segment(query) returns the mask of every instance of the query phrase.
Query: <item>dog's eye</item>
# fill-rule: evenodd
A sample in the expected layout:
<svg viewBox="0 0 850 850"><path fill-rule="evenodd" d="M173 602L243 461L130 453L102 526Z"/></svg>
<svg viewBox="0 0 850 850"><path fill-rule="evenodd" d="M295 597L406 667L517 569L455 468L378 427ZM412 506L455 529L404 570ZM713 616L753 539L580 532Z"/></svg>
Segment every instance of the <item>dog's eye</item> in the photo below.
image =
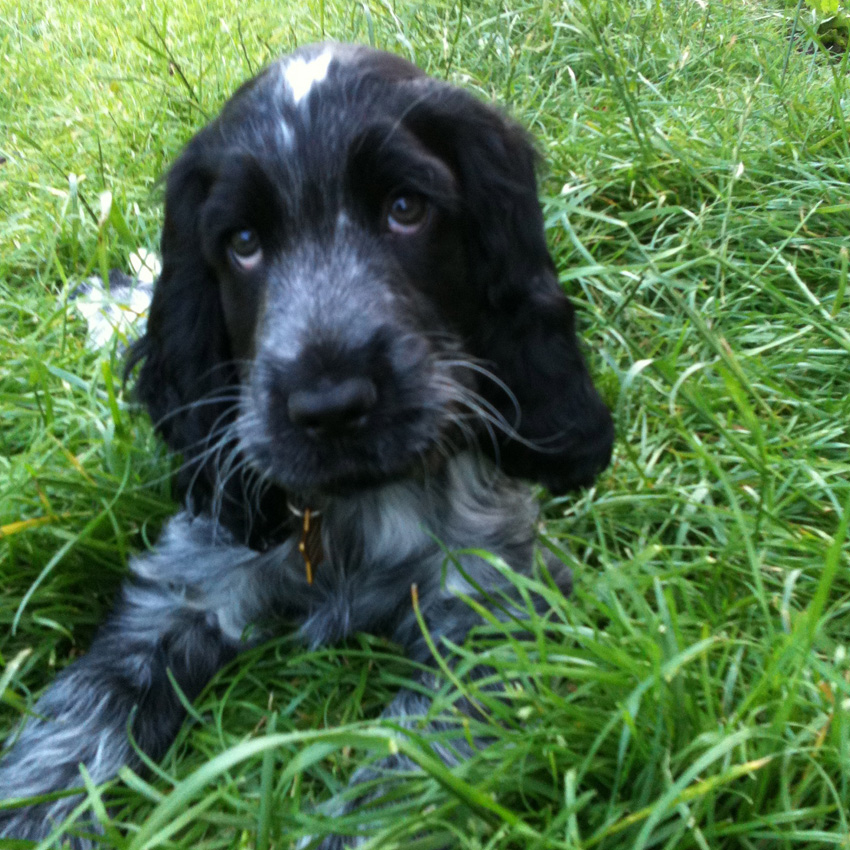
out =
<svg viewBox="0 0 850 850"><path fill-rule="evenodd" d="M390 198L388 203L386 219L388 229L392 232L401 235L411 235L417 232L427 223L430 212L430 206L426 198L419 194L412 193L398 195Z"/></svg>
<svg viewBox="0 0 850 850"><path fill-rule="evenodd" d="M256 232L248 228L234 233L229 242L229 254L232 260L241 270L250 271L256 268L262 260L263 256L262 246Z"/></svg>

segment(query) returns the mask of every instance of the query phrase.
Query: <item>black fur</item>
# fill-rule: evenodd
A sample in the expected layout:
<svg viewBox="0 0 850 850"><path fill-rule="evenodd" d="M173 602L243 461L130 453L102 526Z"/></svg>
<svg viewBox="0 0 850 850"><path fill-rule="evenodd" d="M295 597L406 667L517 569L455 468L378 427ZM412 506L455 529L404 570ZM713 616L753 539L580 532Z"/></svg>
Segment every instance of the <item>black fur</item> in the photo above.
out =
<svg viewBox="0 0 850 850"><path fill-rule="evenodd" d="M0 765L0 797L21 798L79 786L78 763L99 783L136 758L125 736L129 721L138 746L156 759L166 750L183 716L169 673L191 700L224 662L275 623L294 627L311 646L366 629L398 641L418 660L431 660L410 606L410 586L416 583L424 617L437 640L461 641L478 619L456 593L511 593L511 583L499 570L470 554L447 566L443 549L489 549L524 574L532 571L535 511L523 479L540 482L558 493L589 484L610 459L612 419L591 383L576 337L572 307L560 289L546 245L534 174L535 154L526 132L497 110L390 55L358 47L318 45L285 58L242 87L216 119L189 143L167 177L162 266L145 335L132 352L130 366L140 364L137 391L168 445L184 458L178 483L187 508L170 523L156 551L134 561L121 602L88 653L56 679ZM0 836L41 837L80 800L72 797L0 812ZM311 585L296 547L299 522L290 505L322 511L322 557ZM419 694L404 689L386 713L397 718L428 710ZM360 839L334 836L322 847L356 846ZM354 775L354 784L375 776L372 768Z"/></svg>

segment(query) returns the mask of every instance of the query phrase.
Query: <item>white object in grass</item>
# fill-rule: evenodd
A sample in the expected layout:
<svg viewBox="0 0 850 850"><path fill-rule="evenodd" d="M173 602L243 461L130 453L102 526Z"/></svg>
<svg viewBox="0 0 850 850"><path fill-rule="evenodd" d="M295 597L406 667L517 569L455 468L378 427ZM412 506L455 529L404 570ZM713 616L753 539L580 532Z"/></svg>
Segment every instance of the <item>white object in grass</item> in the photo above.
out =
<svg viewBox="0 0 850 850"><path fill-rule="evenodd" d="M87 343L91 349L101 349L109 346L117 335L123 341L132 340L143 333L153 292L153 285L160 268L159 260L149 252L140 251L130 257L130 263L134 276L127 275L117 269L111 270L106 285L100 276L94 275L75 290L71 297L70 302L87 323Z"/></svg>

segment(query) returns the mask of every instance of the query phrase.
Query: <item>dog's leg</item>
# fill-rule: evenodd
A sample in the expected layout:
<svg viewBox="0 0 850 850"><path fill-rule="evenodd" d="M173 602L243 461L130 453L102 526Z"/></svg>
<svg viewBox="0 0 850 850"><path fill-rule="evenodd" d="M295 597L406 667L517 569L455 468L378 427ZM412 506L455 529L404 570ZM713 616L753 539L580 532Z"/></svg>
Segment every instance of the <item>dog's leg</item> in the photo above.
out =
<svg viewBox="0 0 850 850"><path fill-rule="evenodd" d="M485 741L470 743L457 710L450 716L433 716L432 699L442 677L424 669L415 676L413 686L402 688L382 714L382 719L430 738L430 752L451 767L468 758L473 753L473 746L486 745ZM358 812L369 806L374 806L375 823L387 817L381 811L381 799L401 775L414 773L420 770L416 761L402 752L396 752L356 769L342 794L321 806L322 813L335 818ZM370 835L344 834L327 835L318 845L313 838L305 838L298 846L304 850L315 847L319 850L343 850L360 847ZM455 600L456 605L445 606L454 609L456 630L461 641L473 622L479 622L465 603ZM419 661L434 664L433 659L414 622L410 630L417 629L417 646L408 648ZM471 714L477 710L463 697L454 700L456 709ZM480 675L488 671L477 669L475 674Z"/></svg>
<svg viewBox="0 0 850 850"><path fill-rule="evenodd" d="M425 719L432 711L432 698L428 693L439 679L432 673L422 672L416 677L420 688L406 687L400 690L381 716L401 728L409 728L426 737L435 736L429 747L432 755L439 757L450 768L470 757L474 749L467 738L460 717ZM419 772L420 768L416 761L403 753L397 752L355 770L346 789L341 794L321 806L322 814L336 818L354 813L374 803L375 822L387 818L381 811L381 799L401 775ZM315 847L319 850L342 850L359 847L366 842L370 835L352 835L332 834L316 845L315 838L304 838L297 847L304 849ZM458 705L467 710L471 707L460 698ZM473 744L484 746L487 742L481 741Z"/></svg>
<svg viewBox="0 0 850 850"><path fill-rule="evenodd" d="M453 699L451 712L442 715L434 712L432 699L441 677L425 668L416 678L418 687L402 688L381 716L402 728L407 728L435 739L429 744L430 753L451 767L469 758L475 748L488 745L486 740L471 740L463 723L464 714L479 720L484 719L486 710L459 694ZM430 646L435 646L450 666L453 661L451 655L444 652L445 644L461 644L471 629L482 623L479 614L465 600L445 594L431 600L431 606L420 613L431 640L425 639L419 620L411 608L400 620L393 636L394 640L404 646L412 659L432 668L437 664ZM375 801L376 820L380 819L380 799L399 774L419 771L419 767L413 759L401 752L382 758L355 771L345 792L321 808L330 816L348 815ZM485 597L478 599L499 619L527 616L527 610L510 582L497 581L485 589ZM316 846L314 839L306 838L299 844L300 848L316 847L320 850L341 850L358 847L365 843L368 835L329 835ZM568 596L573 588L571 571L559 561L551 560L548 565L549 573L563 595ZM467 680L487 676L493 671L484 664L467 672ZM546 600L536 594L530 599L541 616L548 608ZM502 689L496 684L487 684L487 691L498 693Z"/></svg>
<svg viewBox="0 0 850 850"><path fill-rule="evenodd" d="M240 649L242 629L268 604L268 596L286 576L276 555L286 560L282 549L270 558L221 538L226 534L211 521L178 515L168 526L156 551L136 560L115 611L97 635L88 654L64 671L36 704L34 714L10 742L12 747L0 763L0 800L27 798L81 787L81 763L95 784L112 778L123 764L137 765L139 760L128 737L129 731L139 749L156 760L167 750L183 719L184 710L174 682L188 701L196 697L216 671ZM82 797L74 795L0 812L0 837L42 839L78 805ZM93 815L79 831L98 832ZM91 842L83 838L72 840L73 848L91 847ZM298 595L290 588L285 595L290 603ZM272 578L265 580L257 573L267 568Z"/></svg>

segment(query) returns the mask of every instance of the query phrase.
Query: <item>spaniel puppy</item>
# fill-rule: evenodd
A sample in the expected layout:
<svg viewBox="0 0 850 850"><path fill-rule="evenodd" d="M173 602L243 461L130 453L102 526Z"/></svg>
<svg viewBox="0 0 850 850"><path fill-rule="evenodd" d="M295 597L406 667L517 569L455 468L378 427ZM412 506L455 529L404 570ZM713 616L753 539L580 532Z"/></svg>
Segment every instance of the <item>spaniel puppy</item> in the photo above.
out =
<svg viewBox="0 0 850 850"><path fill-rule="evenodd" d="M573 309L558 284L546 243L534 176L535 153L525 132L500 112L393 55L355 46L318 44L284 58L241 87L214 121L191 140L167 176L161 276L156 285L146 333L132 351L140 397L169 446L184 457L179 480L186 508L169 522L155 551L135 559L115 611L99 632L88 654L67 668L48 689L0 762L0 800L18 800L82 786L81 763L95 783L106 781L124 764L141 767L135 746L155 760L165 754L185 714L171 678L191 701L225 662L276 628L293 628L309 647L336 641L361 630L388 637L425 665L435 664L413 612L411 588L435 643L461 642L480 617L458 594L488 599L518 596L506 575L468 550L488 550L525 575L532 572L536 509L525 478L559 493L590 484L609 461L613 436L611 417L592 384L575 334ZM81 801L68 795L0 811L0 836L42 838ZM419 719L429 711L420 686L400 691L385 716ZM398 757L354 774L356 784L408 766ZM462 758L469 745L462 736L443 749L447 762ZM357 846L363 838L334 836L319 845L325 849ZM71 846L88 847L95 838L76 837ZM568 570L554 576L568 590Z"/></svg>

